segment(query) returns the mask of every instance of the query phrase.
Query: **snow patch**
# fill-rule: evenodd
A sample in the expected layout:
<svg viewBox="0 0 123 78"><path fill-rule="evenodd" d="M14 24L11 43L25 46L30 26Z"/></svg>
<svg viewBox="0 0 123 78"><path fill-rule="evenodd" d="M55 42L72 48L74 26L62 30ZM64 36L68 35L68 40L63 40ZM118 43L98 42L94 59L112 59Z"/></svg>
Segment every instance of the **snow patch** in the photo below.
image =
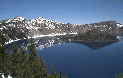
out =
<svg viewBox="0 0 123 78"><path fill-rule="evenodd" d="M1 31L3 28L0 28Z"/></svg>
<svg viewBox="0 0 123 78"><path fill-rule="evenodd" d="M116 24L118 28L119 27L123 27L123 25L121 24Z"/></svg>
<svg viewBox="0 0 123 78"><path fill-rule="evenodd" d="M68 33L71 34L79 34L76 32L72 33Z"/></svg>
<svg viewBox="0 0 123 78"><path fill-rule="evenodd" d="M4 73L2 73L2 78L6 78L4 76ZM7 78L12 78L9 74Z"/></svg>
<svg viewBox="0 0 123 78"><path fill-rule="evenodd" d="M41 37L54 36L62 35L66 35L65 31L64 33L61 34L59 33L54 34L54 33L46 35L39 35L35 36L35 34L32 38L34 38ZM28 39L30 39L31 37L28 36Z"/></svg>
<svg viewBox="0 0 123 78"><path fill-rule="evenodd" d="M21 40L22 39L18 39L16 40L9 40L9 42L4 42L7 44L12 43L12 42Z"/></svg>

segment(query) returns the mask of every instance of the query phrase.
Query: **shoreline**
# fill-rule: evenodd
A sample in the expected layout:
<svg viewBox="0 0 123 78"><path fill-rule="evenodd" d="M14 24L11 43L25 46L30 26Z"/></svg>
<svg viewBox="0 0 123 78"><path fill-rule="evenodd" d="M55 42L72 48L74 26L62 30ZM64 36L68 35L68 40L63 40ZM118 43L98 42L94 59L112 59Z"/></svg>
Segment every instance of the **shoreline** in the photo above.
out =
<svg viewBox="0 0 123 78"><path fill-rule="evenodd" d="M56 36L63 36L67 34L68 33L59 34L55 33L57 34L51 34L45 35L41 35L35 36L35 34L32 38L36 38L43 37L48 37L53 36L51 37ZM113 40L109 41L86 41L80 40L68 41L70 40L66 41L65 39L65 42L77 42L75 41L82 42L111 42ZM7 44L17 41L21 40L30 39L31 37L28 36L28 38L20 39L13 40L9 40L9 42L4 42ZM76 34L74 33L69 33L72 34ZM115 40L118 41L120 40ZM113 41L115 41L114 39Z"/></svg>
<svg viewBox="0 0 123 78"><path fill-rule="evenodd" d="M51 34L45 35L41 35L35 36L35 34L32 38L44 37L55 36L66 35L66 33L62 33L64 34ZM20 39L13 40L9 40L9 42L5 42L5 44L7 44L17 41L26 39L30 39L31 37L28 36L28 38Z"/></svg>
<svg viewBox="0 0 123 78"><path fill-rule="evenodd" d="M63 41L66 42L118 42L120 40L115 40L103 41L89 41L77 40L70 41L68 40Z"/></svg>

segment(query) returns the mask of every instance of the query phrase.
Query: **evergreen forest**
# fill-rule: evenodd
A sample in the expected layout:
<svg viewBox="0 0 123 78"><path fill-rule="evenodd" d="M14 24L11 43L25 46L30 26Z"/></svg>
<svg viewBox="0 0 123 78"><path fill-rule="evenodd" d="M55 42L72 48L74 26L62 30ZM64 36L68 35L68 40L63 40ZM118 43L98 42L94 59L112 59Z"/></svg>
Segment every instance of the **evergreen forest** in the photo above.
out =
<svg viewBox="0 0 123 78"><path fill-rule="evenodd" d="M35 39L31 38L30 41L30 42L27 48L28 48L27 51L29 51L29 54L26 54L26 51L21 47L19 51L18 52L17 48L16 44L15 44L11 54L5 52L8 51L8 48L4 47L7 45L5 44L6 38L2 35L4 34L0 34L0 78L2 78L2 74L3 74L5 78L8 78L8 74L9 75L13 78L66 78L68 77L64 74L62 77L61 70L58 71L60 72L56 74L56 72L54 72L54 65L52 64L50 69L51 69L49 74L48 71L47 67L45 63L42 59L42 58L37 55L36 52L35 46L33 40Z"/></svg>

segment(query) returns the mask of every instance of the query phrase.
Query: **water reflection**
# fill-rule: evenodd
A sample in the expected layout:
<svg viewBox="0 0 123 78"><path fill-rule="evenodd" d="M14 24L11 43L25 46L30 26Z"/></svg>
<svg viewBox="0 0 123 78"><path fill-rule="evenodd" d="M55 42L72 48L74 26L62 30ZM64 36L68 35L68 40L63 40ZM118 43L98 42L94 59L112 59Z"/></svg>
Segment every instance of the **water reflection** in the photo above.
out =
<svg viewBox="0 0 123 78"><path fill-rule="evenodd" d="M109 42L71 42L74 43L83 44L84 45L90 48L90 49L97 50L98 50L106 46L108 46L114 43L116 43L116 41L113 41Z"/></svg>
<svg viewBox="0 0 123 78"><path fill-rule="evenodd" d="M56 37L58 38L54 37L41 37L39 38L35 38L34 41L36 49L41 50L47 47L49 47L54 46L54 45L63 43L63 39ZM71 42L74 43L82 44L94 50L99 50L99 49L112 44L117 42L112 42L114 41L110 42ZM13 49L15 43L17 46L19 51L20 47L23 47L26 51L27 49L28 44L29 46L29 41L27 38L26 40L22 40L15 42L12 43L7 45L8 48L9 46L10 50L9 51Z"/></svg>
<svg viewBox="0 0 123 78"><path fill-rule="evenodd" d="M42 50L43 49L47 47L49 47L54 46L54 45L63 43L62 40L62 39L54 37L42 37L38 38L35 38L34 41L36 49ZM23 47L26 51L27 49L28 44L29 46L29 41L27 38L26 40L22 40L8 44L6 47L11 49L8 50L11 51L13 49L14 45L15 44L16 44L19 51L20 47Z"/></svg>

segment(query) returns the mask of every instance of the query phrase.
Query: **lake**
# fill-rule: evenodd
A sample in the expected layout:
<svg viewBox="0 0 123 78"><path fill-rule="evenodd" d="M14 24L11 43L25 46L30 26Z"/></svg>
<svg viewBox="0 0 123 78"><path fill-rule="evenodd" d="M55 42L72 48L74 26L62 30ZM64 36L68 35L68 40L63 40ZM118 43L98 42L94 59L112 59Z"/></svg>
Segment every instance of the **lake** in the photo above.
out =
<svg viewBox="0 0 123 78"><path fill-rule="evenodd" d="M60 68L61 70L62 75L66 74L68 78L113 78L115 77L114 73L116 72L118 74L121 72L123 72L123 41L122 37L119 42L98 42L94 43L90 42L77 42L71 43L73 42L66 43L59 39L52 37L47 37L43 38L37 38L34 40L36 47L36 51L37 55L42 57L42 58L45 62L47 66L49 73L50 71L51 64L53 64L55 69L56 70L54 70L57 74ZM25 48L26 51L26 47L28 44L29 40L19 40L21 41L14 42L10 44L7 45L8 48L9 46L11 50L14 44L17 44L18 48L21 46Z"/></svg>

